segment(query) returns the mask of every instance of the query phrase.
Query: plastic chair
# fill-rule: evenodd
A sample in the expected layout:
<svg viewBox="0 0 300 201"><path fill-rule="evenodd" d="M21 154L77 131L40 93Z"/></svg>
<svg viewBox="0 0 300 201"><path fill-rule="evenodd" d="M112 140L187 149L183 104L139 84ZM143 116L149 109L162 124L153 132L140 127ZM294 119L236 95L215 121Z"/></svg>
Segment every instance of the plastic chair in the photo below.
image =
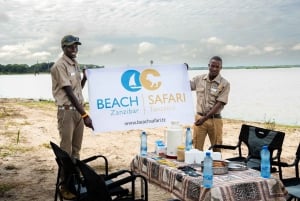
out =
<svg viewBox="0 0 300 201"><path fill-rule="evenodd" d="M243 124L241 127L237 145L231 146L233 145L220 145L216 144L211 146L209 149L216 148L235 150L238 149L238 156L231 158L227 158L227 160L232 161L245 162L249 168L254 168L252 169L260 170L260 152L263 145L267 145L270 152L271 158L270 162L271 167L271 173L279 172L279 178L282 179L282 171L281 166L274 167L273 163L279 163L282 150L282 145L285 137L285 133L280 131L275 131L254 126ZM246 145L248 152L247 154L242 152L242 145Z"/></svg>
<svg viewBox="0 0 300 201"><path fill-rule="evenodd" d="M82 174L84 178L87 190L87 200L90 201L110 201L114 200L123 201L148 201L148 185L147 181L145 177L141 175L135 174L128 176L112 182L108 184L104 180L103 176L97 174L91 167L84 163L80 161L76 161ZM118 186L125 185L127 184L131 185L131 194L126 197L118 198L114 198L112 194L111 195L110 190ZM141 178L141 195L137 200L135 191L136 187L136 180L137 178Z"/></svg>
<svg viewBox="0 0 300 201"><path fill-rule="evenodd" d="M57 197L61 201L69 199L64 198L60 192L60 188L63 184L67 189L67 190L77 197L71 200L83 201L86 200L87 190L85 186L85 180L81 177L79 169L76 163L76 159L72 158L69 154L60 148L59 146L52 142L49 142L56 157L56 161L58 166L58 170L56 182L55 187L55 192L54 201L57 201ZM107 183L111 182L111 179L123 174L126 173L133 174L128 170L122 170L109 174L108 173L108 161L106 157L102 155L96 155L80 161L83 163L88 163L97 159L103 159L105 167L105 171L102 175ZM127 195L130 190L117 186L111 190L111 194L118 196L116 197L121 197Z"/></svg>
<svg viewBox="0 0 300 201"><path fill-rule="evenodd" d="M286 188L289 194L289 198L287 200L289 201L294 199L300 201L300 184L299 169L300 151L300 143L299 143L295 156L295 160L291 163L281 162L276 165L283 167L281 168L290 167L294 167L295 169L295 177L281 179Z"/></svg>

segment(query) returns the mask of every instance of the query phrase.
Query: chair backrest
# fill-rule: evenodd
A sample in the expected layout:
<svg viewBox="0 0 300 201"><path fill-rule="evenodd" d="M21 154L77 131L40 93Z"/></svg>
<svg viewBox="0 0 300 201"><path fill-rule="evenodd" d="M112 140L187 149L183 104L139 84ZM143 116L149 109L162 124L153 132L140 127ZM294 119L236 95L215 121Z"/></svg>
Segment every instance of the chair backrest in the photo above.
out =
<svg viewBox="0 0 300 201"><path fill-rule="evenodd" d="M86 187L87 189L87 195L88 201L111 201L112 199L107 188L104 178L100 175L97 174L91 167L84 163L78 160L77 159L77 164L84 178Z"/></svg>
<svg viewBox="0 0 300 201"><path fill-rule="evenodd" d="M273 153L276 149L277 153L276 157L279 161L282 150L282 146L285 135L285 133L280 131L275 131L263 128L261 128L254 126L243 124L240 132L239 141L245 143L248 148L248 159L254 158L255 159L260 159L260 152L263 145L267 145L269 149L271 155L274 159Z"/></svg>
<svg viewBox="0 0 300 201"><path fill-rule="evenodd" d="M295 173L297 178L299 179L299 168L300 154L300 142L299 144L296 152L296 156L294 164L295 162Z"/></svg>
<svg viewBox="0 0 300 201"><path fill-rule="evenodd" d="M63 175L63 180L65 187L67 187L69 191L73 193L74 194L78 194L78 189L80 182L80 173L75 164L75 159L71 159L73 158L66 152L59 147L59 146L52 142L50 142L50 144L54 153L56 157L56 161L58 165L59 169L59 174Z"/></svg>
<svg viewBox="0 0 300 201"><path fill-rule="evenodd" d="M296 158L299 162L300 158L300 143L299 143L296 153Z"/></svg>

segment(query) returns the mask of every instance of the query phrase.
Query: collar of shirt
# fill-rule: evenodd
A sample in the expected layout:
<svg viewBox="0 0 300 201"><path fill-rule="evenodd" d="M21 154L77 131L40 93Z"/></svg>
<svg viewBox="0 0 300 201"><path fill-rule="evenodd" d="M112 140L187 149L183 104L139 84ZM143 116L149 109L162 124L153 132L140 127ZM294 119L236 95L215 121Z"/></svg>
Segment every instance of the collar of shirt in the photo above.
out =
<svg viewBox="0 0 300 201"><path fill-rule="evenodd" d="M209 79L208 74L206 74L203 79L206 80L207 80L211 82L214 82L212 81L219 83L220 85L222 78L220 74L217 76L212 80L211 81Z"/></svg>
<svg viewBox="0 0 300 201"><path fill-rule="evenodd" d="M64 54L63 55L63 59L67 62L69 62L67 63L73 66L77 66L78 63L77 63L76 59L71 59Z"/></svg>

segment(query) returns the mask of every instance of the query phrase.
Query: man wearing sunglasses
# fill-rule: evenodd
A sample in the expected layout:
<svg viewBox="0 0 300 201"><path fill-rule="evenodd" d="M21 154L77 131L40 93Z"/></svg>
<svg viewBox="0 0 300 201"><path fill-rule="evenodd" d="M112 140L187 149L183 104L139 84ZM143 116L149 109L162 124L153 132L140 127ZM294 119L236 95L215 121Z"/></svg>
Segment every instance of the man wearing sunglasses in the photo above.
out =
<svg viewBox="0 0 300 201"><path fill-rule="evenodd" d="M71 35L65 35L61 41L61 47L63 51L63 55L58 60L51 68L52 88L53 97L58 108L57 114L59 135L60 135L60 147L64 150L71 156L78 159L80 158L80 153L83 137L84 125L94 130L91 119L84 109L84 100L82 92L82 88L83 88L87 79L84 71L82 80L81 78L81 74L78 62L75 59L78 52L78 45L81 45L79 38ZM67 191L63 185L61 188L61 192L66 199L71 199L76 196ZM61 177L63 180L63 175Z"/></svg>

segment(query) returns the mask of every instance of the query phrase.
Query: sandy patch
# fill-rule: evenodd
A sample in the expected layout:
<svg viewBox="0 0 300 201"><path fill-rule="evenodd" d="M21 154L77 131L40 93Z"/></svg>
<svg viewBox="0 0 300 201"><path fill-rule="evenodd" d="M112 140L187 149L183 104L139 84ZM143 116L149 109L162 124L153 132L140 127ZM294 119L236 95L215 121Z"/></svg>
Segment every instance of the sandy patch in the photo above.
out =
<svg viewBox="0 0 300 201"><path fill-rule="evenodd" d="M0 107L0 200L7 201L22 201L26 200L37 201L52 201L54 196L54 191L57 171L57 167L52 150L50 148L49 141L59 143L59 138L56 123L56 109L53 103L46 104L37 103L33 101L12 99L0 99L1 106ZM110 166L110 171L121 169L129 168L130 163L134 156L139 153L140 134L140 130L135 130L120 132L110 132L99 135L94 135L91 130L86 128L85 130L83 144L81 154L82 159L92 155L99 154L105 155L108 158ZM276 130L280 130L286 133L282 156L282 160L290 162L293 160L296 148L298 145L300 137L300 128L278 127L277 125ZM265 125L259 123L230 120L224 119L224 144L236 144L241 124L246 123L263 127ZM149 193L150 201L165 200L172 198L171 194L155 186L150 184ZM163 139L164 128L157 128L155 129L145 129L148 134L148 151L154 151L154 141L158 139ZM224 158L233 156L233 152L227 151L222 153ZM283 174L287 176L294 174L292 169L286 169ZM10 190L3 192L6 187L12 187ZM210 145L207 139L206 144L206 149Z"/></svg>

